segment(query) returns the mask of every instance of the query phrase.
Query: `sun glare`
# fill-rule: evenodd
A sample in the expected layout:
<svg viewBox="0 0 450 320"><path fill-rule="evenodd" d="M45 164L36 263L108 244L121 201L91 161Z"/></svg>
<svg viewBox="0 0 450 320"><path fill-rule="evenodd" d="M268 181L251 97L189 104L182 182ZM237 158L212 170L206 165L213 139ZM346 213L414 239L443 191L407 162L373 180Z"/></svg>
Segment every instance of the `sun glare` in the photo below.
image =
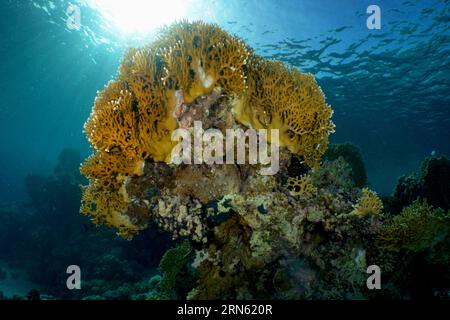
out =
<svg viewBox="0 0 450 320"><path fill-rule="evenodd" d="M90 5L99 11L106 20L114 25L121 32L125 34L133 33L140 34L147 34L164 25L187 17L187 9L189 1L185 0L91 0Z"/></svg>

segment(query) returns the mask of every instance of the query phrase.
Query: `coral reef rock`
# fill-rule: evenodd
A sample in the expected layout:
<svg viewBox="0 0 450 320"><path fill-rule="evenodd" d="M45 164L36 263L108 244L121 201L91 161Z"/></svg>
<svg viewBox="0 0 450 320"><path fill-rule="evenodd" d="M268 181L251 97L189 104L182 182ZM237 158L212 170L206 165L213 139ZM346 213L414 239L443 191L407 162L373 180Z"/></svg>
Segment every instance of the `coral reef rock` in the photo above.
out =
<svg viewBox="0 0 450 320"><path fill-rule="evenodd" d="M90 216L95 224L113 227L125 238L130 238L154 222L178 236L194 234L197 241L206 241L205 218L212 212L204 206L209 202L230 194L237 194L254 180L253 176L263 167L259 165L229 163L228 158L223 161L227 165L174 165L171 155L178 142L172 140L172 134L180 127L191 131L195 123L201 123L203 130L213 129L224 135L230 130L243 132L250 128L257 130L277 130L281 164L284 168L293 154L310 167L317 167L328 144L328 135L334 131L331 107L326 104L324 95L311 74L304 74L277 61L268 61L258 56L238 37L230 35L217 26L198 22L180 22L163 29L156 41L140 48L130 48L121 63L117 77L99 92L84 130L95 152L81 166L81 171L90 181L83 191L81 212ZM263 136L261 132L257 141L274 144L272 135ZM227 146L228 151L239 153L240 149ZM252 156L251 147L247 145L245 154ZM222 158L219 152L213 152L215 159ZM276 176L268 182L276 185Z"/></svg>

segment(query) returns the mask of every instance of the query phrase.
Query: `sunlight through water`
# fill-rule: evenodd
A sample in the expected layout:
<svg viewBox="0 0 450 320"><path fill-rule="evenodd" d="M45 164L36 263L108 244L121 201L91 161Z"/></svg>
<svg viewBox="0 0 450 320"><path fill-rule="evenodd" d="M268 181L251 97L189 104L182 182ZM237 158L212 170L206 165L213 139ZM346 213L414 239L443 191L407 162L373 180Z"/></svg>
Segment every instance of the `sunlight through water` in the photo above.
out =
<svg viewBox="0 0 450 320"><path fill-rule="evenodd" d="M162 1L142 0L88 0L88 4L93 8L97 9L104 18L107 21L113 25L123 34L139 34L144 35L152 32L163 25L169 24L175 21L188 18L187 14L187 10L191 1L185 0L166 0Z"/></svg>

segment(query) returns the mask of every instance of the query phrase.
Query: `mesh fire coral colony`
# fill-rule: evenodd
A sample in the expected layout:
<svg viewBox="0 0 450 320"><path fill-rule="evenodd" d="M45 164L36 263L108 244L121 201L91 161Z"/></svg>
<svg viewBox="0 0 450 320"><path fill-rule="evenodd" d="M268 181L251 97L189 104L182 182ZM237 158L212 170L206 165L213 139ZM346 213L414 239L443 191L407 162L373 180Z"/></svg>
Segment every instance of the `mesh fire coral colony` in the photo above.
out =
<svg viewBox="0 0 450 320"><path fill-rule="evenodd" d="M205 208L207 203L250 188L250 184L255 182L253 175L261 164L205 165L173 165L169 163L176 141L172 141L172 133L178 128L192 128L195 121L201 121L204 130L213 128L223 133L230 129L237 130L253 129L278 130L279 136L281 170L285 171L292 157L299 157L310 167L317 167L328 145L328 135L335 130L331 120L332 110L326 103L323 93L312 75L304 74L277 61L268 61L258 56L240 39L227 33L217 26L198 22L180 22L164 29L156 41L140 48L131 48L126 52L117 76L99 92L84 130L95 152L81 166L81 171L90 181L83 191L81 212L92 216L93 222L116 228L121 236L130 238L153 221L177 236L190 236L193 240L206 241L206 218L217 213ZM280 173L270 178L280 182ZM271 142L272 137L268 134L267 141Z"/></svg>

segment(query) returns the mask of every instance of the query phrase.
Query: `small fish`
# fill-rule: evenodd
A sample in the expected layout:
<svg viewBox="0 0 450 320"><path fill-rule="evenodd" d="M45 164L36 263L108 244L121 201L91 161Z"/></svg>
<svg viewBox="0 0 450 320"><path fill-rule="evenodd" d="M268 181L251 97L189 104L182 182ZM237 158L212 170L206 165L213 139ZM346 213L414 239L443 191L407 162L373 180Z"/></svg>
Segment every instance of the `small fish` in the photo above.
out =
<svg viewBox="0 0 450 320"><path fill-rule="evenodd" d="M432 150L430 154L433 158L436 154L436 151L434 150L433 151Z"/></svg>

